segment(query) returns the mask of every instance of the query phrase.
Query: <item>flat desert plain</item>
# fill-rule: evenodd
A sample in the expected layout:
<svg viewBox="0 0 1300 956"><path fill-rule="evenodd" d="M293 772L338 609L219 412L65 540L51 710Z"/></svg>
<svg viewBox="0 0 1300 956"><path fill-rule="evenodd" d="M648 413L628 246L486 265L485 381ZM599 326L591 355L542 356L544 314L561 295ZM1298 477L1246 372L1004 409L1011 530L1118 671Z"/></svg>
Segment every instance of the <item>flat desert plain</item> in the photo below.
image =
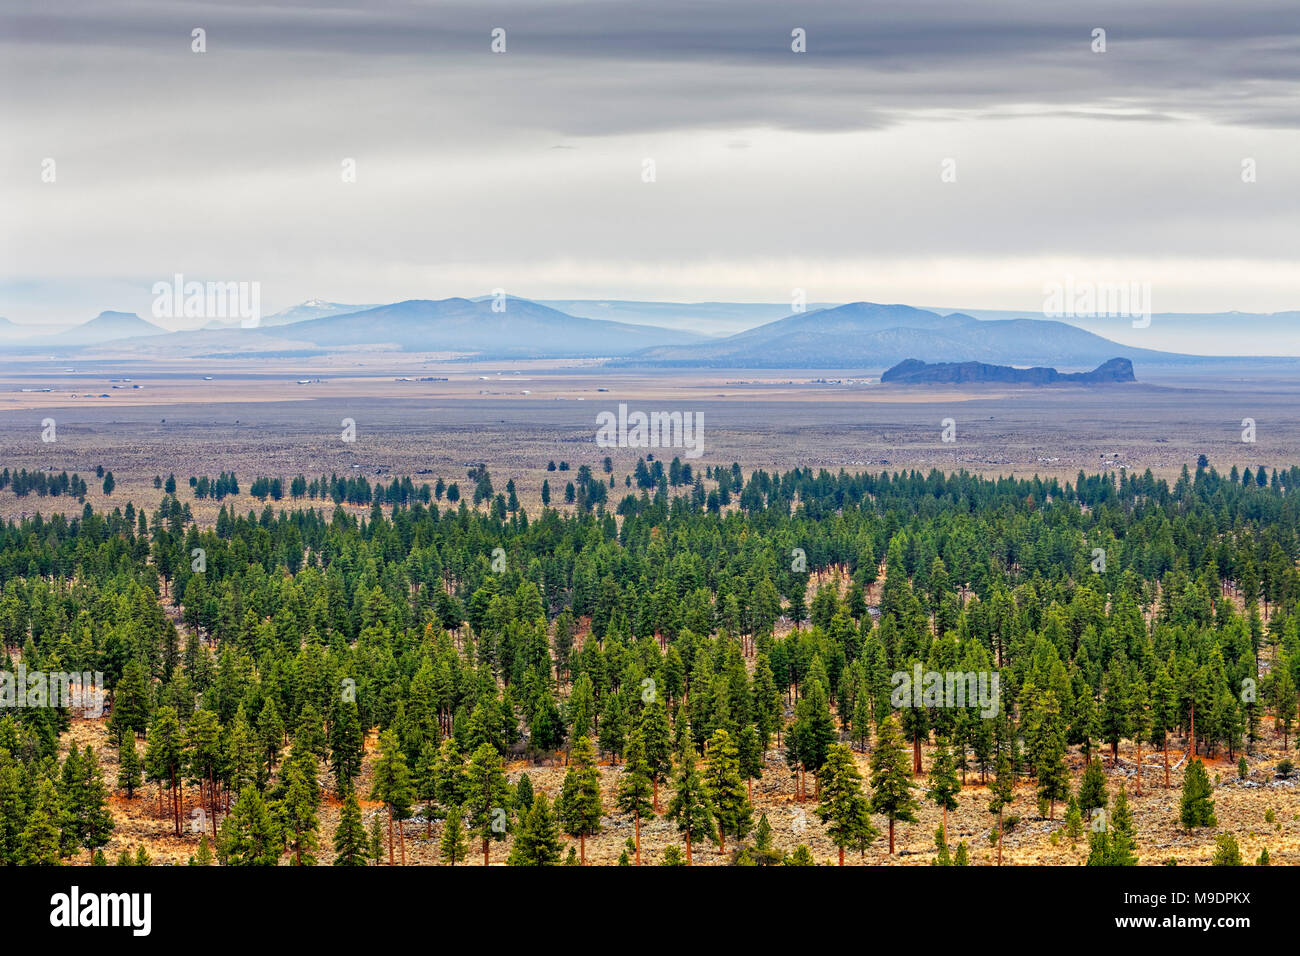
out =
<svg viewBox="0 0 1300 956"><path fill-rule="evenodd" d="M743 469L783 470L798 466L835 470L964 469L983 474L1072 478L1080 471L1129 469L1172 479L1202 453L1217 468L1291 465L1300 459L1300 364L1239 361L1201 366L1137 367L1138 383L1095 387L882 386L879 369L773 370L608 368L600 360L484 363L405 353L360 352L303 358L214 359L113 356L92 359L23 355L0 360L0 468L78 472L91 484L90 502L156 504L153 476L174 473L183 487L190 476L235 471L244 490L254 477L330 474L463 481L468 464L485 462L499 486L513 477L525 506L537 510L542 479L549 478L558 503L566 476L545 470L549 460L594 465L611 456L618 488L643 453L687 459L685 449L601 448L596 443L596 416L626 403L630 411L698 412L704 417L703 453L694 464L741 464ZM70 506L66 499L17 497L0 491L0 515L7 517ZM113 472L118 489L106 500L93 476L97 465ZM356 441L342 441L344 418L355 422ZM1254 442L1243 441L1245 418L1254 421ZM945 419L951 419L955 441L942 441ZM46 419L54 419L54 441L44 441Z"/></svg>

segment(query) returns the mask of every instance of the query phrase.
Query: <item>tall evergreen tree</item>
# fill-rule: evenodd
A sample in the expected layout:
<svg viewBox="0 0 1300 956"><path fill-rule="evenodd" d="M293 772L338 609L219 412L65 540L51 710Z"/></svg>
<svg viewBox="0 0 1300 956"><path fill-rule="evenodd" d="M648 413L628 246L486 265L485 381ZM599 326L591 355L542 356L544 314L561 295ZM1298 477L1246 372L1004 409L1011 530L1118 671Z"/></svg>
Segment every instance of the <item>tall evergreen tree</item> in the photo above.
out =
<svg viewBox="0 0 1300 956"><path fill-rule="evenodd" d="M955 811L958 807L958 797L962 789L952 754L946 739L941 738L931 766L926 793L927 798L938 806L942 812L942 830L945 847L947 842L947 819L949 811Z"/></svg>
<svg viewBox="0 0 1300 956"><path fill-rule="evenodd" d="M737 748L730 735L725 729L719 728L711 736L706 746L705 766L702 778L707 799L712 810L719 853L725 853L726 836L730 835L740 839L748 834L752 825L752 812L740 771L740 763Z"/></svg>
<svg viewBox="0 0 1300 956"><path fill-rule="evenodd" d="M681 756L674 782L674 793L664 816L674 821L685 842L687 866L691 865L693 840L700 835L712 833L713 817L701 776L696 767L694 749L687 746Z"/></svg>
<svg viewBox="0 0 1300 956"><path fill-rule="evenodd" d="M282 834L260 793L254 788L247 788L239 794L231 811L224 819L219 830L217 854L223 866L275 866L278 862L283 846Z"/></svg>
<svg viewBox="0 0 1300 956"><path fill-rule="evenodd" d="M870 804L872 811L886 816L889 826L889 854L895 853L895 823L901 821L915 823L918 805L912 794L911 770L904 748L896 719L891 715L879 723L875 749L870 760L872 794Z"/></svg>
<svg viewBox="0 0 1300 956"><path fill-rule="evenodd" d="M819 801L817 812L823 823L827 824L827 832L838 849L839 865L844 866L844 853L846 846L863 850L878 836L870 818L870 803L862 791L862 778L849 747L836 744L830 747L820 772Z"/></svg>
<svg viewBox="0 0 1300 956"><path fill-rule="evenodd" d="M1190 834L1192 829L1198 827L1212 827L1218 825L1214 810L1214 802L1211 798L1213 790L1207 773L1201 760L1196 758L1185 771L1180 806L1180 821Z"/></svg>
<svg viewBox="0 0 1300 956"><path fill-rule="evenodd" d="M452 806L447 808L444 818L443 830L440 839L440 856L443 862L453 866L467 859L469 847L465 834L462 809L458 806Z"/></svg>
<svg viewBox="0 0 1300 956"><path fill-rule="evenodd" d="M573 748L570 767L565 776L560 796L557 802L558 814L565 833L580 840L580 863L585 864L585 838L600 832L603 811L601 798L599 773L596 767L594 750L590 738L583 736L576 741Z"/></svg>
<svg viewBox="0 0 1300 956"><path fill-rule="evenodd" d="M643 817L655 814L652 798L654 788L649 766L644 756L645 750L641 731L637 729L629 739L617 797L618 806L621 812L633 814L635 831L635 865L641 866L641 822Z"/></svg>
<svg viewBox="0 0 1300 956"><path fill-rule="evenodd" d="M510 788L502 769L501 757L494 747L486 743L479 746L471 757L465 781L465 810L468 814L469 830L481 843L485 867L490 864L490 843L504 841L511 826L509 810Z"/></svg>
<svg viewBox="0 0 1300 956"><path fill-rule="evenodd" d="M117 786L125 791L128 800L132 799L141 784L141 761L132 735L127 735L119 742L119 770Z"/></svg>
<svg viewBox="0 0 1300 956"><path fill-rule="evenodd" d="M657 697L643 709L640 728L646 763L652 782L653 793L652 802L654 814L660 813L658 795L661 782L667 778L672 770L672 732L666 707L661 697Z"/></svg>
<svg viewBox="0 0 1300 956"><path fill-rule="evenodd" d="M562 849L559 837L559 826L545 792L536 794L531 807L523 817L515 837L514 844L508 858L508 864L514 866L555 866L560 864Z"/></svg>
<svg viewBox="0 0 1300 956"><path fill-rule="evenodd" d="M355 789L349 789L340 812L339 822L333 837L333 847L335 854L334 866L365 866L367 862L367 842L366 833Z"/></svg>
<svg viewBox="0 0 1300 956"><path fill-rule="evenodd" d="M394 731L390 729L382 733L380 741L380 757L374 764L371 797L384 803L387 811L388 825L388 846L389 866L394 865L394 821L401 822L409 817L414 796L410 775L404 752ZM405 865L404 838L399 841L401 845L402 865Z"/></svg>

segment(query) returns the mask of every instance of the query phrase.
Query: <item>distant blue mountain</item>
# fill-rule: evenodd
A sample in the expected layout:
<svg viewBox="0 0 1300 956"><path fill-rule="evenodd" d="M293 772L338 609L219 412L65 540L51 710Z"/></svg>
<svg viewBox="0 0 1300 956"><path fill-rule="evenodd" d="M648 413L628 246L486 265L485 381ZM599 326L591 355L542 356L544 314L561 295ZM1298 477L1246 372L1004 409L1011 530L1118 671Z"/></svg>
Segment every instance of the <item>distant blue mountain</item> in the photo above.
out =
<svg viewBox="0 0 1300 956"><path fill-rule="evenodd" d="M929 362L974 362L1091 368L1119 354L1149 362L1184 361L1190 357L1144 349L1130 348L1062 322L1028 319L981 321L962 313L942 314L909 306L854 302L841 306L800 313L700 346L650 348L619 363L629 365L722 367L727 368L886 368L913 357Z"/></svg>
<svg viewBox="0 0 1300 956"><path fill-rule="evenodd" d="M491 298L477 301L461 298L438 300L410 300L357 312L305 320L267 330L262 334L324 347L389 344L407 351L445 351L475 353L481 357L586 357L626 355L650 347L691 344L706 338L691 332L576 317L525 299L508 298L502 311L494 311Z"/></svg>
<svg viewBox="0 0 1300 956"><path fill-rule="evenodd" d="M140 318L137 314L113 311L104 311L90 321L67 330L60 335L61 343L79 346L90 345L142 336L167 334L168 330Z"/></svg>

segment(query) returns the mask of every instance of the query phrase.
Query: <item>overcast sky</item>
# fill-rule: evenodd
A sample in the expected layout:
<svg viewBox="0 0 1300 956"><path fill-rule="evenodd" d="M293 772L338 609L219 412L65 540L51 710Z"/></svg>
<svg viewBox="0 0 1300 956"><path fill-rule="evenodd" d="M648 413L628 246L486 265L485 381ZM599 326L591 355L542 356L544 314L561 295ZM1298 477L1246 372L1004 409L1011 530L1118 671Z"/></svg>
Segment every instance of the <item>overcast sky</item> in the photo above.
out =
<svg viewBox="0 0 1300 956"><path fill-rule="evenodd" d="M812 301L872 300L956 307L1040 310L1047 281L1149 281L1155 311L1300 310L1300 4L1289 2L1053 2L1028 0L868 3L675 0L239 3L0 0L0 314L18 322L78 323L107 308L149 314L152 284L180 272L189 280L260 281L264 313L313 297L353 303L481 295L496 287L527 297L788 301L796 286ZM506 29L506 53L490 51L494 27ZM793 29L806 30L807 53L791 51ZM206 29L206 53L191 52L195 27ZM1257 182L1243 183L1242 161L1254 160ZM1106 52L1094 52L1093 29L1106 30ZM356 182L343 182L344 160L356 161ZM55 182L42 182L44 160L54 159ZM654 161L655 182L643 182L645 161ZM957 181L941 180L948 159Z"/></svg>

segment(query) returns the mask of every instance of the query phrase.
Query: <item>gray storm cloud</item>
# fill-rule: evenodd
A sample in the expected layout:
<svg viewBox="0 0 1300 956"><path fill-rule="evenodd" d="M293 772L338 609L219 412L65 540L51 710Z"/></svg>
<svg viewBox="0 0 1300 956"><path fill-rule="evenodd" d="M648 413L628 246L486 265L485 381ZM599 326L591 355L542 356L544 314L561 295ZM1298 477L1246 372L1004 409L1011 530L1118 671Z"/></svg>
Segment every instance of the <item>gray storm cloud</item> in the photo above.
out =
<svg viewBox="0 0 1300 956"><path fill-rule="evenodd" d="M78 1L47 8L7 3L0 18L3 204L11 213L0 227L0 312L20 321L78 321L101 308L140 308L151 282L178 271L206 278L262 279L272 305L314 296L357 301L477 293L502 284L525 294L781 300L798 284L820 299L874 298L1020 308L1037 299L1043 278L1071 269L1151 278L1159 308L1295 308L1300 114L1300 8L1270 3L922 4L630 3L132 4ZM506 29L507 53L489 51L492 28ZM190 52L192 28L206 29L207 53ZM343 159L356 159L357 183L339 182ZM807 54L790 51L793 28L807 31ZM57 183L40 181L43 159L57 160ZM1258 164L1257 182L1242 184L1243 160ZM957 182L941 183L939 167L954 159ZM1092 51L1093 29L1106 29L1106 53ZM645 159L656 164L655 183L641 181Z"/></svg>

